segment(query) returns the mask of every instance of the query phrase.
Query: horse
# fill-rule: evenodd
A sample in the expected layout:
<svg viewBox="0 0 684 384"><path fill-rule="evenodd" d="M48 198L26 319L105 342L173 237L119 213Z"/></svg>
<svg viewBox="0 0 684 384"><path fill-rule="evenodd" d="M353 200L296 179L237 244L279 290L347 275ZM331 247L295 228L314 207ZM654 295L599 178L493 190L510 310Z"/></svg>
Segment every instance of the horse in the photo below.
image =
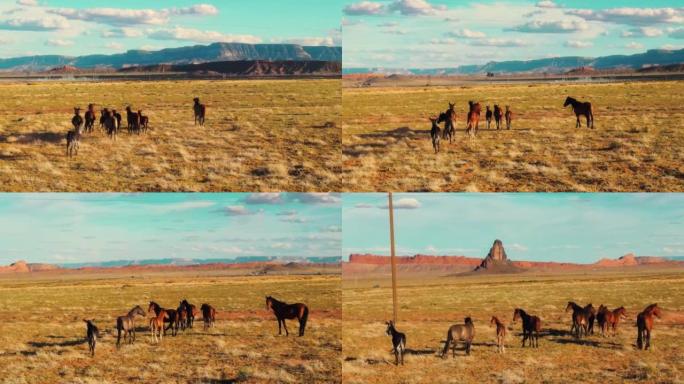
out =
<svg viewBox="0 0 684 384"><path fill-rule="evenodd" d="M152 335L152 337L155 342L163 340L163 335L165 334L164 323L168 319L169 319L167 311L164 309L160 309L159 312L154 311L156 315L150 319L149 324L150 331Z"/></svg>
<svg viewBox="0 0 684 384"><path fill-rule="evenodd" d="M111 138L116 138L117 132L118 132L117 125L117 121L114 116L109 110L105 109L102 118L104 128L107 134Z"/></svg>
<svg viewBox="0 0 684 384"><path fill-rule="evenodd" d="M78 154L78 152L82 131L83 119L80 115L80 108L76 107L74 110L74 115L71 121L74 129L67 132L67 145L66 156L71 157Z"/></svg>
<svg viewBox="0 0 684 384"><path fill-rule="evenodd" d="M126 109L127 116L128 130L129 133L138 132L139 134L140 128L140 116L138 113L132 112L131 106L127 106Z"/></svg>
<svg viewBox="0 0 684 384"><path fill-rule="evenodd" d="M581 306L572 301L569 301L564 312L568 312L571 308L573 310L572 317L572 324L570 332L575 334L575 337L580 338L582 334L582 330L584 330L585 337L589 332L589 324L590 320L591 310L593 310L593 306L590 304L585 307L581 307Z"/></svg>
<svg viewBox="0 0 684 384"><path fill-rule="evenodd" d="M188 323L186 305L182 302L180 302L179 306L176 311L177 314L175 320L174 327L183 331L187 328L188 328Z"/></svg>
<svg viewBox="0 0 684 384"><path fill-rule="evenodd" d="M441 131L437 121L442 118L441 114L439 118L430 117L429 120L431 121L432 125L430 133L433 148L436 154L437 153L439 152L440 140L440 133Z"/></svg>
<svg viewBox="0 0 684 384"><path fill-rule="evenodd" d="M172 332L172 336L176 336L178 330L175 326L176 318L177 314L176 310L172 309L163 309L160 305L153 301L150 301L148 308L148 312L153 309L157 316L163 310L166 312L167 316L164 320L164 322L168 322L169 324L164 330L164 334L170 328Z"/></svg>
<svg viewBox="0 0 684 384"><path fill-rule="evenodd" d="M204 325L204 330L206 330L214 326L215 319L215 315L216 311L215 310L211 305L205 303L200 306L202 313Z"/></svg>
<svg viewBox="0 0 684 384"><path fill-rule="evenodd" d="M497 105L494 105L494 117L496 125L497 130L501 129L500 128L500 125L503 118L503 112L501 108Z"/></svg>
<svg viewBox="0 0 684 384"><path fill-rule="evenodd" d="M638 330L637 341L637 348L647 350L650 348L651 331L652 331L654 323L653 317L661 318L661 310L656 303L655 303L648 306L641 312L637 316L636 326Z"/></svg>
<svg viewBox="0 0 684 384"><path fill-rule="evenodd" d="M587 305L584 308L587 315L588 325L587 330L588 334L594 334L594 325L596 318L596 307L595 309L591 303Z"/></svg>
<svg viewBox="0 0 684 384"><path fill-rule="evenodd" d="M492 316L490 321L490 325L496 325L496 331L497 353L505 353L505 343L506 329L505 324L502 323L496 316Z"/></svg>
<svg viewBox="0 0 684 384"><path fill-rule="evenodd" d="M464 320L464 324L459 324L453 325L449 328L444 348L441 357L445 358L450 344L452 347L452 357L455 357L456 341L462 341L465 346L465 351L466 355L470 355L472 341L475 335L474 325L470 317L466 317Z"/></svg>
<svg viewBox="0 0 684 384"><path fill-rule="evenodd" d="M193 99L194 103L193 108L195 119L195 125L199 124L200 126L204 126L205 120L206 111L206 107L204 104L200 104L200 100L197 96Z"/></svg>
<svg viewBox="0 0 684 384"><path fill-rule="evenodd" d="M615 336L617 331L617 327L621 318L626 318L626 309L622 306L611 311L605 306L601 305L597 314L597 320L601 329L602 336L605 336L605 332L608 327L611 327L613 336Z"/></svg>
<svg viewBox="0 0 684 384"><path fill-rule="evenodd" d="M199 313L195 305L191 304L185 299L180 303L185 306L186 314L187 327L192 328L194 323L194 319L196 318Z"/></svg>
<svg viewBox="0 0 684 384"><path fill-rule="evenodd" d="M525 346L525 342L528 338L530 340L529 347L538 347L538 336L541 329L541 320L539 317L527 314L523 309L517 308L514 310L513 321L515 323L518 319L522 319L522 330L523 332L522 345L523 349Z"/></svg>
<svg viewBox="0 0 684 384"><path fill-rule="evenodd" d="M309 312L308 307L302 303L289 304L280 301L270 296L266 296L266 309L273 311L278 321L279 331L279 335L281 335L281 323L283 328L285 328L286 336L290 336L286 326L285 319L292 319L297 318L299 322L299 337L303 336L304 334Z"/></svg>
<svg viewBox="0 0 684 384"><path fill-rule="evenodd" d="M477 103L469 100L469 111L467 117L467 121L466 134L473 134L473 130L475 135L479 129L479 120L481 113L481 107L479 102Z"/></svg>
<svg viewBox="0 0 684 384"><path fill-rule="evenodd" d="M393 352L395 356L395 365L404 364L403 356L405 352L406 342L406 335L396 330L393 321L386 322L387 327L386 330L386 334L392 337Z"/></svg>
<svg viewBox="0 0 684 384"><path fill-rule="evenodd" d="M106 108L100 110L100 117L99 121L100 125L100 128L104 128L104 116L106 111L107 113L108 109Z"/></svg>
<svg viewBox="0 0 684 384"><path fill-rule="evenodd" d="M99 329L93 324L93 320L83 319L87 326L87 333L86 335L91 355L93 358L95 355L95 351L97 340L100 336Z"/></svg>
<svg viewBox="0 0 684 384"><path fill-rule="evenodd" d="M449 106L448 110L441 114L439 119L438 124L445 121L445 125L443 133L443 139L448 139L451 144L454 133L456 116L455 107L455 103L448 102Z"/></svg>
<svg viewBox="0 0 684 384"><path fill-rule="evenodd" d="M576 128L581 128L580 116L585 116L587 123L587 127L593 129L594 127L594 118L592 108L592 104L589 102L580 102L572 97L567 97L563 106L566 107L571 104L573 110L576 115Z"/></svg>
<svg viewBox="0 0 684 384"><path fill-rule="evenodd" d="M142 111L143 110L139 110L138 113L140 124L140 130L144 133L146 133L148 129L149 123L149 119L147 116L143 116Z"/></svg>
<svg viewBox="0 0 684 384"><path fill-rule="evenodd" d="M121 128L121 124L122 116L121 114L116 111L118 110L113 109L112 111L112 115L116 121L116 131L117 131Z"/></svg>
<svg viewBox="0 0 684 384"><path fill-rule="evenodd" d="M96 115L93 104L88 104L88 108L85 114L85 132L89 133L93 131L94 124L96 120Z"/></svg>
<svg viewBox="0 0 684 384"><path fill-rule="evenodd" d="M506 105L505 108L505 118L507 129L510 130L513 116L513 113L508 105Z"/></svg>
<svg viewBox="0 0 684 384"><path fill-rule="evenodd" d="M488 130L490 129L491 121L492 121L493 113L488 104L486 107L486 125Z"/></svg>
<svg viewBox="0 0 684 384"><path fill-rule="evenodd" d="M117 333L117 341L116 345L119 349L122 334L123 332L123 338L125 343L127 336L128 338L128 343L131 344L135 341L136 335L134 320L136 315L141 315L139 316L145 317L145 313L140 306L137 305L129 311L127 315L117 317L116 323Z"/></svg>

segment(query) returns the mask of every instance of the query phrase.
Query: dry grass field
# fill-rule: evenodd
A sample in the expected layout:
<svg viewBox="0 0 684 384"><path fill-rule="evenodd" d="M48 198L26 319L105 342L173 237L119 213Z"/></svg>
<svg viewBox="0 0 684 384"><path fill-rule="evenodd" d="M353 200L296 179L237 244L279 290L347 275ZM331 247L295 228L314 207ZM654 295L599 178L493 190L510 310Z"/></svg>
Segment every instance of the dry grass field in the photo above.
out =
<svg viewBox="0 0 684 384"><path fill-rule="evenodd" d="M385 190L408 191L684 191L684 179L684 96L681 81L657 82L595 83L550 83L494 84L466 83L459 86L393 86L384 81L377 88L343 88L343 179L346 191ZM447 109L449 101L456 102L457 118L455 143L442 143L442 152L434 155L429 135L431 124L427 118ZM485 130L483 106L496 104L509 105L514 113L513 129L509 131ZM566 95L594 103L595 130L575 129L575 117L570 108L562 108ZM477 138L467 138L464 132L467 100L479 100L483 107L482 123Z"/></svg>
<svg viewBox="0 0 684 384"><path fill-rule="evenodd" d="M340 80L236 80L228 81L57 82L0 82L0 182L3 191L327 191L339 190L340 150L339 117L340 113ZM131 136L123 131L115 142L107 138L96 122L96 131L82 138L79 155L70 161L65 155L66 132L70 129L74 106L86 108L89 103L95 103L98 114L101 107L114 108L123 113L127 104L149 116L151 132L144 136ZM194 125L192 98L198 96L208 108L205 128Z"/></svg>
<svg viewBox="0 0 684 384"><path fill-rule="evenodd" d="M684 272L661 271L554 275L490 275L413 279L410 275L399 276L399 319L397 328L407 335L407 352L404 366L395 367L390 337L385 334L384 322L392 317L390 276L381 279L354 278L345 274L343 280L343 381L347 383L546 383L590 382L613 383L633 382L656 383L678 383L684 379L683 345L684 329ZM571 313L564 312L568 299L582 303L605 304L612 308L625 305L628 318L622 322L617 336L604 338L597 334L579 341L569 334ZM450 324L463 323L463 318L469 315L474 318L475 337L471 356L465 356L460 343L456 358L441 359L439 355ZM638 312L655 301L664 309L662 319L656 320L651 351L638 351L634 346L636 335L635 319ZM542 332L538 349L520 348L520 322L511 325L514 307L521 307L542 318ZM497 354L495 344L495 329L488 324L492 315L497 315L509 325L505 355Z"/></svg>
<svg viewBox="0 0 684 384"><path fill-rule="evenodd" d="M227 383L231 382L262 383L340 382L341 371L340 354L341 295L339 275L239 277L190 273L139 276L86 276L82 274L39 279L25 278L1 278L0 284L0 383L107 383L130 382L161 383ZM204 331L199 320L194 328L173 337L169 334L158 344L153 344L147 328L147 319L136 318L139 329L136 343L116 350L116 317L124 314L137 303L147 309L147 302L154 300L167 307L176 307L183 297L195 304L210 303L218 309L215 328ZM266 313L264 296L269 294L290 302L306 302L311 310L305 336L296 338L297 321L288 321L288 327L295 335L277 337L277 323L272 313ZM82 318L92 318L105 334L98 344L95 358L89 356Z"/></svg>

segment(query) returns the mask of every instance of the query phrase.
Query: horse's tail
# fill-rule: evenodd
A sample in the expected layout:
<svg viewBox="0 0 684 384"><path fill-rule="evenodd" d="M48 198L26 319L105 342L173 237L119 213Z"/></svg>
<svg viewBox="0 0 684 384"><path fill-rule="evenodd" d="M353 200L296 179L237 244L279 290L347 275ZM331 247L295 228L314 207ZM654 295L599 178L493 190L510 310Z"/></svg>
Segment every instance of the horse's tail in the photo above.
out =
<svg viewBox="0 0 684 384"><path fill-rule="evenodd" d="M309 311L307 306L304 306L304 308L302 316L299 321L300 321L300 333L299 331L300 336L303 336L308 318L308 315Z"/></svg>
<svg viewBox="0 0 684 384"><path fill-rule="evenodd" d="M636 327L638 328L637 341L637 347L638 349L642 349L643 345L643 331L641 327Z"/></svg>
<svg viewBox="0 0 684 384"><path fill-rule="evenodd" d="M448 350L449 345L450 345L453 338L452 339L452 334L450 329L447 333L447 336L442 354L442 358L446 357L446 354Z"/></svg>

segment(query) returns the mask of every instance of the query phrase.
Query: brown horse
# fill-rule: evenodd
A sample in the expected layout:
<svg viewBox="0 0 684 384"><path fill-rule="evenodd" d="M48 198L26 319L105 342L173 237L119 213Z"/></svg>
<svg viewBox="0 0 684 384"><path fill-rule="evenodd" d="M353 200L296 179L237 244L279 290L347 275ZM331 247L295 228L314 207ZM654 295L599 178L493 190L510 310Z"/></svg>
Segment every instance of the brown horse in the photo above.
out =
<svg viewBox="0 0 684 384"><path fill-rule="evenodd" d="M586 119L588 128L594 128L594 118L593 114L592 105L590 102L580 102L575 99L571 97L567 97L565 102L564 107L571 105L573 110L576 115L576 128L581 128L580 116L584 116Z"/></svg>
<svg viewBox="0 0 684 384"><path fill-rule="evenodd" d="M119 349L122 334L125 343L128 336L128 343L131 344L135 341L136 335L134 320L136 315L140 316L145 317L145 313L140 306L135 306L129 311L127 315L117 317L116 323L117 333L117 341L116 345Z"/></svg>
<svg viewBox="0 0 684 384"><path fill-rule="evenodd" d="M494 118L496 123L496 127L498 131L499 130L503 117L503 112L501 108L497 105L494 105Z"/></svg>
<svg viewBox="0 0 684 384"><path fill-rule="evenodd" d="M266 309L273 311L278 321L279 329L279 335L281 335L281 323L283 328L285 328L286 336L290 336L286 326L285 319L292 319L297 318L300 324L299 331L299 336L303 336L304 334L309 312L308 307L302 303L289 304L280 301L270 296L266 296Z"/></svg>
<svg viewBox="0 0 684 384"><path fill-rule="evenodd" d="M510 130L513 116L513 112L511 111L509 106L508 105L504 107L506 111L505 114L505 118L507 129Z"/></svg>
<svg viewBox="0 0 684 384"><path fill-rule="evenodd" d="M159 312L154 312L157 314L149 320L149 325L150 331L152 335L153 340L156 342L162 340L164 333L164 323L168 318L168 314L166 310L160 308ZM147 311L150 312L150 310Z"/></svg>
<svg viewBox="0 0 684 384"><path fill-rule="evenodd" d="M164 335L167 330L171 329L172 337L177 335L178 328L175 327L177 314L176 310L172 309L163 309L160 305L153 301L150 301L148 308L148 312L153 309L158 316L162 309L166 312L167 316L164 320L164 322L168 322L169 324L164 330Z"/></svg>
<svg viewBox="0 0 684 384"><path fill-rule="evenodd" d="M142 114L142 110L139 110L138 113L140 125L140 129L142 133L146 133L149 127L149 117Z"/></svg>
<svg viewBox="0 0 684 384"><path fill-rule="evenodd" d="M96 120L96 113L94 109L94 105L92 104L88 104L88 108L85 114L85 128L84 126L85 132L89 133L93 131L94 124Z"/></svg>
<svg viewBox="0 0 684 384"><path fill-rule="evenodd" d="M187 312L185 304L182 301L176 311L176 316L174 325L176 329L179 329L183 331L188 327Z"/></svg>
<svg viewBox="0 0 684 384"><path fill-rule="evenodd" d="M514 324L518 319L522 319L522 330L523 332L522 345L523 349L525 346L525 342L528 338L530 340L529 347L538 347L538 336L541 329L541 320L539 317L527 314L523 309L517 308L514 311L513 320Z"/></svg>
<svg viewBox="0 0 684 384"><path fill-rule="evenodd" d="M215 310L211 305L205 303L200 306L203 318L204 326L204 330L205 330L214 326L215 320L216 311Z"/></svg>
<svg viewBox="0 0 684 384"><path fill-rule="evenodd" d="M592 304L582 307L574 302L573 301L569 301L564 312L568 312L572 308L572 320L571 333L575 333L575 337L580 338L582 335L583 330L586 337L589 333L590 322L593 315L594 310Z"/></svg>
<svg viewBox="0 0 684 384"><path fill-rule="evenodd" d="M195 125L200 124L198 125L203 126L205 121L206 110L206 106L205 105L200 103L200 99L197 97L193 99L194 102L193 109L195 117Z"/></svg>
<svg viewBox="0 0 684 384"><path fill-rule="evenodd" d="M656 302L648 306L641 312L637 316L636 325L638 329L637 342L637 348L640 349L648 350L650 346L651 333L654 323L654 317L661 318L661 311Z"/></svg>
<svg viewBox="0 0 684 384"><path fill-rule="evenodd" d="M505 324L502 323L496 316L492 316L490 321L490 325L496 325L496 331L497 353L505 353L505 343L506 329Z"/></svg>
<svg viewBox="0 0 684 384"><path fill-rule="evenodd" d="M137 113L133 112L130 106L127 106L125 110L126 110L127 115L128 131L129 133L140 132L140 115Z"/></svg>
<svg viewBox="0 0 684 384"><path fill-rule="evenodd" d="M606 330L610 327L612 330L612 335L615 336L616 334L618 325L621 318L626 318L626 309L622 307L617 308L611 311L605 306L601 305L598 312L596 316L597 321L601 330L602 337L606 335L605 334Z"/></svg>
<svg viewBox="0 0 684 384"><path fill-rule="evenodd" d="M437 123L445 122L443 134L443 139L447 139L448 137L450 144L454 135L456 114L455 109L455 103L448 102L449 108L442 114L440 114L440 117Z"/></svg>
<svg viewBox="0 0 684 384"><path fill-rule="evenodd" d="M479 120L481 113L481 106L479 102L469 101L469 111L467 117L467 121L466 134L476 134L479 129Z"/></svg>
<svg viewBox="0 0 684 384"><path fill-rule="evenodd" d="M455 357L456 343L461 340L465 346L465 351L466 355L470 355L472 343L475 335L474 323L470 317L466 317L464 320L464 324L460 324L452 325L448 330L444 348L442 354L442 358L445 358L450 345L452 345L452 357Z"/></svg>

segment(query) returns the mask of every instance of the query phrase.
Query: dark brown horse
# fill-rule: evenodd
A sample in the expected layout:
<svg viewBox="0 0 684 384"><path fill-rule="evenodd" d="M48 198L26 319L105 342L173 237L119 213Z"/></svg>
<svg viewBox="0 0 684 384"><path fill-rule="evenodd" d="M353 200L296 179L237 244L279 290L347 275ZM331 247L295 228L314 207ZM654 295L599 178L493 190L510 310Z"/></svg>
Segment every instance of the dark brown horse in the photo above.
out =
<svg viewBox="0 0 684 384"><path fill-rule="evenodd" d="M490 321L490 325L496 325L496 329L497 353L505 353L505 343L506 329L505 324L499 320L496 316L492 316Z"/></svg>
<svg viewBox="0 0 684 384"><path fill-rule="evenodd" d="M89 347L89 351L94 358L97 340L100 336L98 327L94 325L93 320L83 319L87 326L87 333L86 335Z"/></svg>
<svg viewBox="0 0 684 384"><path fill-rule="evenodd" d="M573 301L569 301L566 307L565 312L567 312L572 309L572 320L571 333L574 333L575 337L580 338L583 331L585 336L589 335L589 330L593 309L593 305L589 303L586 307L582 307L574 302Z"/></svg>
<svg viewBox="0 0 684 384"><path fill-rule="evenodd" d="M467 116L467 120L466 133L469 134L476 134L479 129L479 120L481 113L481 106L479 102L469 101L469 111Z"/></svg>
<svg viewBox="0 0 684 384"><path fill-rule="evenodd" d="M490 105L486 106L486 123L487 129L490 129L491 122L493 117L493 113L489 106Z"/></svg>
<svg viewBox="0 0 684 384"><path fill-rule="evenodd" d="M432 124L430 134L434 151L437 153L439 152L440 144L440 135L441 131L437 121L443 118L444 114L443 113L437 118L431 117L429 118Z"/></svg>
<svg viewBox="0 0 684 384"><path fill-rule="evenodd" d="M456 112L455 111L455 103L448 102L449 108L442 114L440 114L440 118L438 120L438 124L443 121L445 124L443 134L443 139L448 139L451 144L453 138L455 127Z"/></svg>
<svg viewBox="0 0 684 384"><path fill-rule="evenodd" d="M620 307L615 309L611 311L605 306L601 305L596 316L597 321L601 330L602 336L605 336L605 333L608 328L611 328L613 336L616 336L617 328L621 319L622 318L626 318L626 311L624 307Z"/></svg>
<svg viewBox="0 0 684 384"><path fill-rule="evenodd" d="M94 105L93 104L89 104L87 110L85 114L85 128L84 126L85 132L89 133L93 131L94 124L96 120L96 113L94 109Z"/></svg>
<svg viewBox="0 0 684 384"><path fill-rule="evenodd" d="M541 320L539 317L527 314L523 309L517 308L514 310L513 321L515 323L518 319L522 319L522 330L523 332L522 345L523 349L525 346L525 342L528 338L530 340L529 347L538 347L538 337L541 330Z"/></svg>
<svg viewBox="0 0 684 384"><path fill-rule="evenodd" d="M205 105L200 103L200 99L197 97L193 99L194 103L193 108L195 119L195 125L200 124L198 125L203 126L205 122L206 111L206 107Z"/></svg>
<svg viewBox="0 0 684 384"><path fill-rule="evenodd" d="M139 118L140 130L142 133L146 133L149 127L149 117L142 114L142 110L139 110L138 113Z"/></svg>
<svg viewBox="0 0 684 384"><path fill-rule="evenodd" d="M135 306L129 311L127 315L117 317L116 323L117 333L117 341L116 345L119 349L122 334L123 332L124 343L128 337L128 343L131 344L135 341L136 335L134 320L136 315L140 316L145 317L145 313L143 309L139 306Z"/></svg>
<svg viewBox="0 0 684 384"><path fill-rule="evenodd" d="M406 335L395 328L393 321L386 322L387 327L386 330L386 334L392 337L393 352L395 356L395 365L404 364L403 356L405 351L406 343Z"/></svg>
<svg viewBox="0 0 684 384"><path fill-rule="evenodd" d="M289 304L280 301L270 296L266 296L266 308L273 311L278 321L279 329L279 335L281 335L281 323L286 332L287 337L289 333L286 326L285 319L292 319L297 318L299 322L299 336L303 336L304 334L309 312L308 307L302 303Z"/></svg>
<svg viewBox="0 0 684 384"><path fill-rule="evenodd" d="M186 306L182 301L176 311L176 316L174 325L176 329L181 329L179 330L185 331L186 328L188 328L187 313Z"/></svg>
<svg viewBox="0 0 684 384"><path fill-rule="evenodd" d="M133 112L130 106L127 106L126 109L127 117L128 131L129 133L133 133L135 132L139 133L140 129L140 115L137 113Z"/></svg>
<svg viewBox="0 0 684 384"><path fill-rule="evenodd" d="M510 130L511 128L513 113L508 105L506 106L505 107L505 118L507 129Z"/></svg>
<svg viewBox="0 0 684 384"><path fill-rule="evenodd" d="M502 122L503 116L503 112L501 108L497 105L494 105L494 118L496 123L496 127L498 131Z"/></svg>
<svg viewBox="0 0 684 384"><path fill-rule="evenodd" d="M587 123L587 127L594 129L594 118L592 108L592 104L589 102L580 102L575 99L571 97L567 97L565 102L564 107L571 105L573 110L576 115L576 128L581 127L580 116L585 116Z"/></svg>
<svg viewBox="0 0 684 384"><path fill-rule="evenodd" d="M185 299L180 303L183 304L186 311L187 326L188 328L192 328L194 324L195 319L199 313L199 311L195 305L190 303Z"/></svg>
<svg viewBox="0 0 684 384"><path fill-rule="evenodd" d="M200 306L203 318L204 326L204 330L205 330L214 326L215 320L216 310L210 305L205 303Z"/></svg>
<svg viewBox="0 0 684 384"><path fill-rule="evenodd" d="M148 308L148 313L153 309L157 316L163 310L165 311L167 315L164 319L164 323L169 323L167 327L163 330L165 335L167 330L171 329L172 337L177 335L178 328L175 327L176 323L176 318L177 314L176 310L172 309L164 309L160 305L153 301L150 301Z"/></svg>
<svg viewBox="0 0 684 384"><path fill-rule="evenodd" d="M647 350L650 348L651 331L652 331L654 323L654 317L661 318L661 311L657 304L651 304L638 314L637 317L636 325L638 329L637 342L637 348Z"/></svg>

